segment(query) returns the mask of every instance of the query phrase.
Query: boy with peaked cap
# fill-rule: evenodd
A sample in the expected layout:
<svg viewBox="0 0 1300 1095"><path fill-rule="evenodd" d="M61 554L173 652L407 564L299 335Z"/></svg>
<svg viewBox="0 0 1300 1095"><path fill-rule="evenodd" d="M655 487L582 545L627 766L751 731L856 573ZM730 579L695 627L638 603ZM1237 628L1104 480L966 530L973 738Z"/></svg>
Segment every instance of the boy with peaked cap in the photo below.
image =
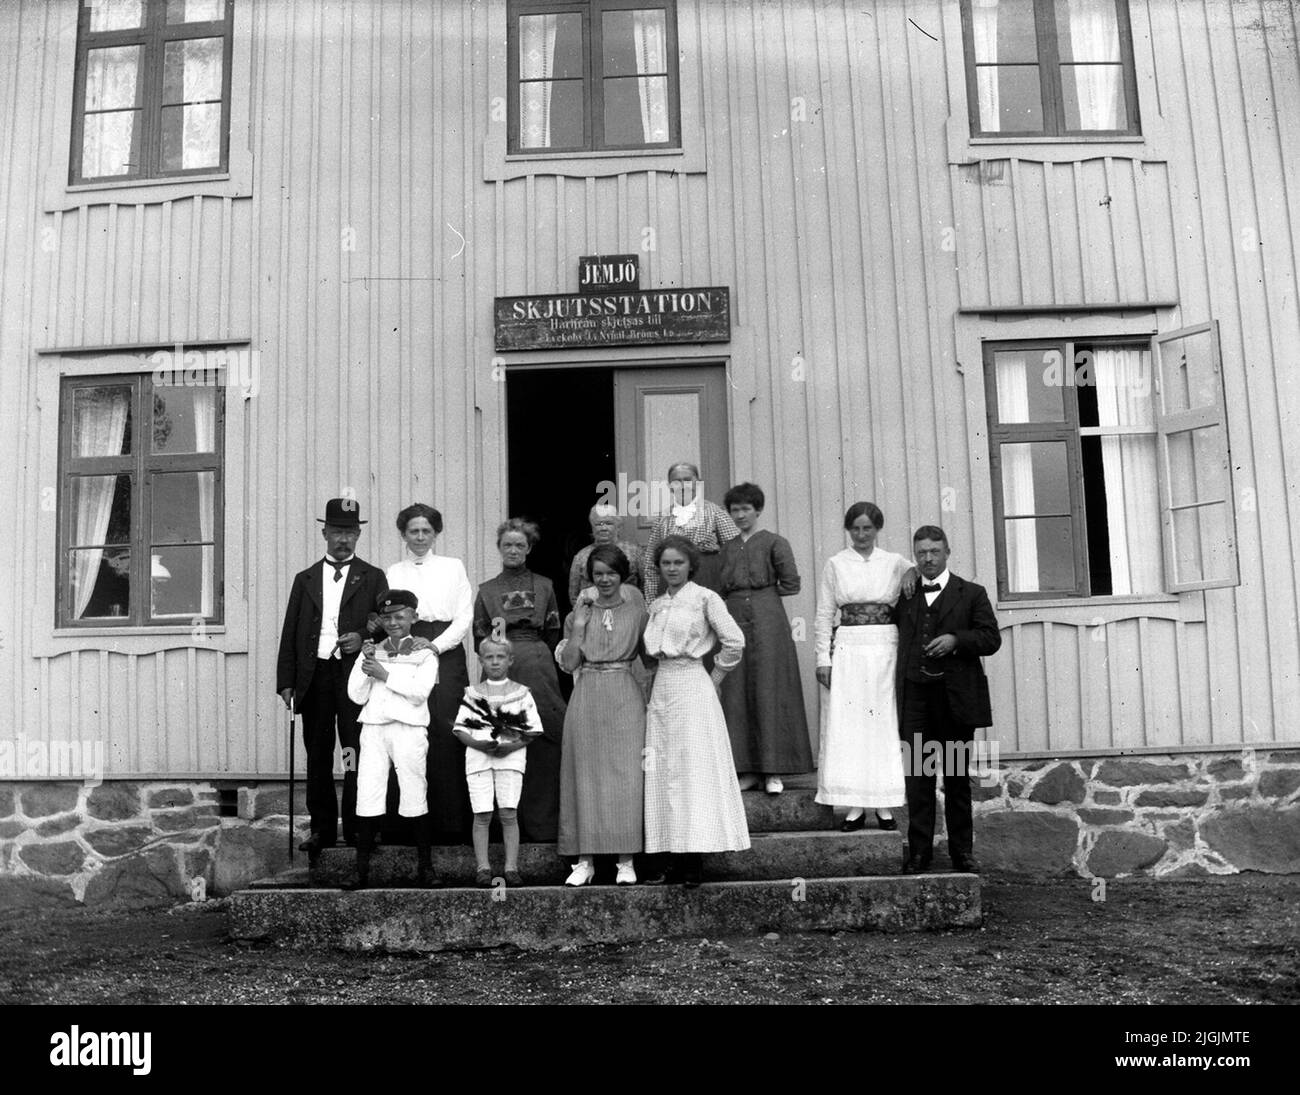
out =
<svg viewBox="0 0 1300 1095"><path fill-rule="evenodd" d="M359 504L353 499L337 498L328 501L325 518L319 518L327 550L326 556L295 576L283 625L277 664L277 691L288 708L302 715L303 738L307 757L307 802L312 836L299 847L308 852L310 865L316 865L321 849L336 844L339 810L333 778L335 733L345 753L342 811L344 841L354 844L356 836L357 753L359 748L359 706L349 699L347 689L349 675L368 629L368 618L379 595L387 590L386 574L355 556L355 547L361 531Z"/></svg>
<svg viewBox="0 0 1300 1095"><path fill-rule="evenodd" d="M362 646L362 657L353 664L348 684L348 697L364 706L361 712L361 750L358 777L357 820L357 880L354 889L368 886L370 858L374 837L385 811L390 762L395 769L400 793L399 814L415 821L418 870L417 885L426 888L442 885L431 867L432 820L427 808L428 698L437 680L438 657L430 645L417 646L410 633L418 611L418 597L408 590L390 590L379 597L375 608L388 639L378 645L369 641Z"/></svg>

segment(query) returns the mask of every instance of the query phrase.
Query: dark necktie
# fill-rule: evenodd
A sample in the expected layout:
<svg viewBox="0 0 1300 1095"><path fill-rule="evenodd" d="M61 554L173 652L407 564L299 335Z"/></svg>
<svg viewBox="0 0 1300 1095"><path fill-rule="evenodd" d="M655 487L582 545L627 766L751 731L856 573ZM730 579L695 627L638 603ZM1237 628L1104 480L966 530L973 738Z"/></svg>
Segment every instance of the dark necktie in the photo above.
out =
<svg viewBox="0 0 1300 1095"><path fill-rule="evenodd" d="M921 588L923 593L936 593L940 592L942 587L938 584L923 584Z"/></svg>
<svg viewBox="0 0 1300 1095"><path fill-rule="evenodd" d="M352 559L348 559L343 561L337 561L327 558L324 561L335 569L334 582L340 582L343 578L342 570L351 565Z"/></svg>

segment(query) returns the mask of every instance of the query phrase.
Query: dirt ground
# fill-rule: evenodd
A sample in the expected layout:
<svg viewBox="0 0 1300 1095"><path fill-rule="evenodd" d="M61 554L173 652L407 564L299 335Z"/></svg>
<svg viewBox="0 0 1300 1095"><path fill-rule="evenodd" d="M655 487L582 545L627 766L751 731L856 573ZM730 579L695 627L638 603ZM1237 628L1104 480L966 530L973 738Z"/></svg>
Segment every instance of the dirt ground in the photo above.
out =
<svg viewBox="0 0 1300 1095"><path fill-rule="evenodd" d="M228 939L222 902L152 911L22 910L0 912L0 1003L162 1003L565 1003L962 1003L1181 1004L1300 1003L1300 877L1243 876L1182 882L1112 880L1100 902L1087 881L1013 882L985 880L983 928L920 934L847 933L666 940L534 954L510 949L415 956L293 952L237 945Z"/></svg>

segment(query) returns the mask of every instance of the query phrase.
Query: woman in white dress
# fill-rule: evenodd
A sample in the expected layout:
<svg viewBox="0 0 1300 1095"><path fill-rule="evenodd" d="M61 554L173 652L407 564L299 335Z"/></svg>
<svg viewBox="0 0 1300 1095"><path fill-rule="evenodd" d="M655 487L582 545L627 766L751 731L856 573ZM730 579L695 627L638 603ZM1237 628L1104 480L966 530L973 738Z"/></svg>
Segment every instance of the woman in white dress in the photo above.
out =
<svg viewBox="0 0 1300 1095"><path fill-rule="evenodd" d="M647 715L645 741L645 852L672 853L676 860L665 877L678 878L690 888L700 884L702 853L749 849L750 843L742 797L736 780L729 734L717 691L726 673L740 662L745 637L718 594L691 581L700 560L695 546L684 537L670 536L658 544L653 560L666 591L651 604L645 631L645 651L657 661ZM701 659L720 642L711 674L704 669Z"/></svg>
<svg viewBox="0 0 1300 1095"><path fill-rule="evenodd" d="M428 639L439 657L438 681L429 698L428 805L437 843L467 843L472 820L464 772L465 747L454 738L452 730L468 679L464 642L473 617L473 594L464 565L459 558L436 555L432 548L443 527L443 518L436 508L417 502L401 510L395 521L406 545L406 557L385 570L390 588L411 590L418 598L418 617L411 634Z"/></svg>
<svg viewBox="0 0 1300 1095"><path fill-rule="evenodd" d="M850 808L841 828L849 832L865 828L865 808L874 808L880 829L897 829L891 810L905 802L904 775L901 758L895 690L898 633L890 615L903 587L915 584L915 572L907 558L876 546L877 536L884 523L882 512L871 502L857 502L846 512L844 523L853 545L832 556L824 568L818 595L815 628L817 680L829 690L828 711L821 739L816 802Z"/></svg>

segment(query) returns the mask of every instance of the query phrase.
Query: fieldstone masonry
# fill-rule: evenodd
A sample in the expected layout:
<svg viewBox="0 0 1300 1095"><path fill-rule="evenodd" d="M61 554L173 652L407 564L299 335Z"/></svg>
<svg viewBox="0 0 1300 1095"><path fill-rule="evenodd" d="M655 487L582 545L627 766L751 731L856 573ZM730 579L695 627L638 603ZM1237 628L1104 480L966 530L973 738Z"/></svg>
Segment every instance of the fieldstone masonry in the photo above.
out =
<svg viewBox="0 0 1300 1095"><path fill-rule="evenodd" d="M1140 873L1172 878L1241 872L1300 873L1300 750L1246 749L1239 752L1005 762L974 786L976 850L989 873L1113 878ZM217 785L202 781L114 782L91 786L71 782L0 785L0 906L124 903L172 903L227 894L288 867L288 786L281 782L239 786L236 817L220 817ZM308 834L303 788L296 787L297 841Z"/></svg>

